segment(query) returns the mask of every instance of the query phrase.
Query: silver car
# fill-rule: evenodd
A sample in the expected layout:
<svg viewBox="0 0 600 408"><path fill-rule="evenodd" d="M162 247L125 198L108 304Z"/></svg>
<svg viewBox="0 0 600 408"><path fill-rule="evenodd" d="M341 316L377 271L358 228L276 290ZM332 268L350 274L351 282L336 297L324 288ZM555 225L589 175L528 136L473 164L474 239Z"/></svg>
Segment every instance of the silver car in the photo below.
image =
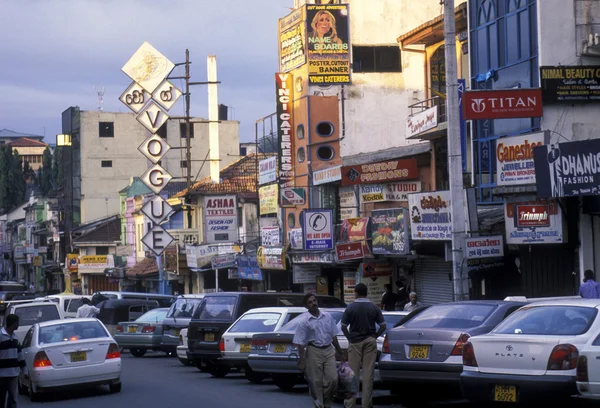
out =
<svg viewBox="0 0 600 408"><path fill-rule="evenodd" d="M119 322L114 337L120 347L124 349L129 349L130 353L135 357L141 357L145 355L148 350L158 351L162 350L161 346L163 331L163 321L169 309L165 308L158 308L147 312L134 321L130 322Z"/></svg>
<svg viewBox="0 0 600 408"><path fill-rule="evenodd" d="M180 331L188 327L193 315L203 300L205 294L188 294L178 296L171 306L163 322L164 327L161 345L162 350L169 352L176 352L179 342Z"/></svg>

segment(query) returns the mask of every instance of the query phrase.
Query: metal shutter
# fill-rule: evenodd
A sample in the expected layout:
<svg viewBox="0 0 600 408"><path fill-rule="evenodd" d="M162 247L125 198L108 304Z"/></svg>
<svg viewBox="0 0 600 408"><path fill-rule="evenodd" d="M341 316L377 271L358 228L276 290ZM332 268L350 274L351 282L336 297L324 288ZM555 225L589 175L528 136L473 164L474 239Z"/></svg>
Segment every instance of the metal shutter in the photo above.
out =
<svg viewBox="0 0 600 408"><path fill-rule="evenodd" d="M442 259L436 258L428 258L426 259L420 259L415 261L415 285L419 301L425 305L429 305L453 301L453 284L449 277L452 272L452 262L446 262Z"/></svg>

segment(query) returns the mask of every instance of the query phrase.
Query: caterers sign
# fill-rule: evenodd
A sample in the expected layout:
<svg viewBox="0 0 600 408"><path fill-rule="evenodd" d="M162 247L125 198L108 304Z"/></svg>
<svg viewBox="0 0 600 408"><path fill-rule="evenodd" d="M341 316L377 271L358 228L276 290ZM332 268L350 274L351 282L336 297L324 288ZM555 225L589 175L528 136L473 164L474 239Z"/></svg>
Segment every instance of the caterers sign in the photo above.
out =
<svg viewBox="0 0 600 408"><path fill-rule="evenodd" d="M411 225L411 237L415 240L452 240L451 195L449 191L438 191L434 192L409 194L409 202Z"/></svg>

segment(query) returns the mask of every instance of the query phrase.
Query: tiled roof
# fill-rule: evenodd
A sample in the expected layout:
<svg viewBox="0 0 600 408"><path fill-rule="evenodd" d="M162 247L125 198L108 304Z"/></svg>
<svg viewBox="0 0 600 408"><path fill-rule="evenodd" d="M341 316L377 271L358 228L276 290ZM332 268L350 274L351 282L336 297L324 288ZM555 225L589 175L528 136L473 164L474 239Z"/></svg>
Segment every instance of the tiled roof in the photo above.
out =
<svg viewBox="0 0 600 408"><path fill-rule="evenodd" d="M36 140L25 137L23 137L16 140L12 141L8 143L11 147L44 147L48 146L46 143Z"/></svg>
<svg viewBox="0 0 600 408"><path fill-rule="evenodd" d="M149 275L158 273L158 267L157 262L155 258L144 258L144 259L131 268L127 270L126 275L130 277L137 277Z"/></svg>
<svg viewBox="0 0 600 408"><path fill-rule="evenodd" d="M0 129L0 138L14 138L16 139L26 137L36 139L43 139L44 136L38 135L29 134L21 132L17 132L7 129Z"/></svg>

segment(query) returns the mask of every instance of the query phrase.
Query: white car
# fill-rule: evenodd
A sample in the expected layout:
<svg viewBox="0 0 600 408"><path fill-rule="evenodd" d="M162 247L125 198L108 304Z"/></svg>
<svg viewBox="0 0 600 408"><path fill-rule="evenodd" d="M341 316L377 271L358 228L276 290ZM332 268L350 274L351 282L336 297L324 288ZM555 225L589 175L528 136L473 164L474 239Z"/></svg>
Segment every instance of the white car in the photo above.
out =
<svg viewBox="0 0 600 408"><path fill-rule="evenodd" d="M57 320L34 324L26 335L22 343L24 360L27 366L19 376L19 391L22 395L28 392L32 401L38 400L42 392L81 386L109 385L110 392L121 392L121 359L118 345L101 322L93 317L84 319L73 319Z"/></svg>
<svg viewBox="0 0 600 408"><path fill-rule="evenodd" d="M26 334L34 324L65 318L58 304L53 302L26 302L21 303L17 301L8 304L3 316L4 318L10 314L16 314L19 318L19 327L15 332L22 343Z"/></svg>
<svg viewBox="0 0 600 408"><path fill-rule="evenodd" d="M594 336L590 340L582 349L579 356L577 366L577 387L582 398L596 399L600 399L600 332L596 332Z"/></svg>
<svg viewBox="0 0 600 408"><path fill-rule="evenodd" d="M291 320L301 315L307 311L305 307L266 307L260 308L252 309L245 313L228 328L224 333L220 341L220 349L222 357L221 363L228 369L236 368L244 370L246 377L250 382L259 383L265 378L265 374L253 371L248 364L248 356L251 350L251 344L252 336L257 333L266 333L275 331Z"/></svg>
<svg viewBox="0 0 600 408"><path fill-rule="evenodd" d="M181 329L179 336L179 344L177 347L177 356L180 362L184 365L190 365L191 363L187 356L188 346L188 328L183 328L185 329Z"/></svg>
<svg viewBox="0 0 600 408"><path fill-rule="evenodd" d="M488 334L471 337L463 348L463 370L460 379L463 396L472 401L521 402L542 402L546 400L556 403L562 403L578 393L576 382L576 366L580 352L591 339L596 337L600 327L600 319L598 315L600 307L600 299L576 299L536 302L525 306L516 311Z"/></svg>
<svg viewBox="0 0 600 408"><path fill-rule="evenodd" d="M66 294L58 294L56 295L47 295L49 296L35 298L36 302L44 301L48 301L56 303L59 305L59 309L62 311L65 318L75 318L78 310L83 304L83 297L91 300L91 296L82 295Z"/></svg>

